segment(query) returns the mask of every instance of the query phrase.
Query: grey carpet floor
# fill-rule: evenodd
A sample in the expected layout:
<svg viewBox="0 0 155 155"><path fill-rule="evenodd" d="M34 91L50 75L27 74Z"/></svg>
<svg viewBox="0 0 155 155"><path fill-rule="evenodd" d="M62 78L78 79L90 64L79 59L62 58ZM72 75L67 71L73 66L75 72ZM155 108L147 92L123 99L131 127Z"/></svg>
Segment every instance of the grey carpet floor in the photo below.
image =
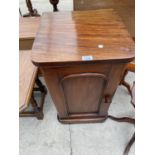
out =
<svg viewBox="0 0 155 155"><path fill-rule="evenodd" d="M103 123L84 124L64 125L59 123L57 119L57 113L53 102L49 94L46 97L44 109L44 120L38 120L35 118L19 118L19 125L19 147L20 155L121 155L127 143L132 136L134 132L134 127L132 124L124 123L119 123L108 119ZM119 86L116 92L109 110L109 114L116 116L127 116L134 117L134 109L130 103L131 98L127 90L123 86ZM129 73L126 78L126 81L132 83L134 79L134 73ZM130 151L129 155L134 155L135 146L133 145Z"/></svg>

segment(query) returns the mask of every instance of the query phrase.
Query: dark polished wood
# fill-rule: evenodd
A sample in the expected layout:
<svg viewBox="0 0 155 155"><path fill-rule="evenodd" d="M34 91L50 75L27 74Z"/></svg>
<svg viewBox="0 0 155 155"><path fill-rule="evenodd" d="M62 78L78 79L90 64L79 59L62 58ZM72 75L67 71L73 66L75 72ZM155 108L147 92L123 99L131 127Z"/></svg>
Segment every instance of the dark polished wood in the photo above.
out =
<svg viewBox="0 0 155 155"><path fill-rule="evenodd" d="M108 114L108 118L109 118L115 121L120 122L125 122L133 124L135 124L135 119L133 118L126 117L122 117L120 118L109 115ZM134 133L130 140L126 146L126 147L124 151L123 155L128 155L131 147L135 140L135 133ZM135 108L135 82L134 82L132 87L130 91L131 93L131 103L134 108Z"/></svg>
<svg viewBox="0 0 155 155"><path fill-rule="evenodd" d="M36 16L40 16L38 13L37 9L33 9L33 6L31 0L26 0L26 3L29 13L23 15L23 17L27 17ZM56 12L54 11L58 11L58 7L57 6L59 2L59 0L49 0L53 7L53 11Z"/></svg>
<svg viewBox="0 0 155 155"><path fill-rule="evenodd" d="M134 82L132 87L131 90L131 102L134 107L135 107L135 82Z"/></svg>
<svg viewBox="0 0 155 155"><path fill-rule="evenodd" d="M74 9L75 11L80 10L89 10L102 9L113 8L119 15L123 21L131 35L133 36L131 37L135 37L135 0L73 0L74 2Z"/></svg>
<svg viewBox="0 0 155 155"><path fill-rule="evenodd" d="M112 120L120 122L125 122L133 124L135 124L135 119L134 118L126 117L120 117L120 118L109 115L108 114L108 118L110 118Z"/></svg>
<svg viewBox="0 0 155 155"><path fill-rule="evenodd" d="M119 122L124 122L128 123L135 124L135 119L134 118L126 117L120 117L120 118L109 115L108 114L108 118L110 118L112 120ZM132 137L126 146L125 150L124 151L123 155L128 155L129 152L131 147L135 140L135 132Z"/></svg>
<svg viewBox="0 0 155 155"><path fill-rule="evenodd" d="M126 69L122 77L122 79L120 83L120 85L122 85L127 88L128 91L131 96L131 91L130 84L128 84L125 80L125 78L128 72L128 70Z"/></svg>
<svg viewBox="0 0 155 155"><path fill-rule="evenodd" d="M53 6L53 10L54 12L58 11L57 5L59 2L59 0L49 0L50 2Z"/></svg>
<svg viewBox="0 0 155 155"><path fill-rule="evenodd" d="M120 84L126 87L128 91L132 98L132 94L133 94L131 90L130 84L125 81L125 78L129 71L131 72L135 72L135 61L129 63L128 64L125 71L121 81ZM135 43L135 38L133 40Z"/></svg>
<svg viewBox="0 0 155 155"><path fill-rule="evenodd" d="M128 155L129 152L131 147L135 141L135 132L132 137L128 143L124 151L124 155ZM135 82L134 82L132 87L131 90L131 103L134 108L135 108ZM134 122L134 124L135 124L135 123Z"/></svg>
<svg viewBox="0 0 155 155"><path fill-rule="evenodd" d="M90 62L99 61L111 61L119 62L124 60L129 62L133 60L134 54L134 43L124 25L122 21L118 16L116 12L110 9L104 9L106 10L88 11L62 12L54 13L47 13L43 14L41 22L40 27L36 40L34 44L33 53L33 61L38 64L41 63L46 64L51 63L54 65L59 63L63 63L86 62L82 60L82 56L91 55L93 56L93 61ZM99 48L100 45L105 47ZM40 59L40 54L42 56ZM34 50L38 50L36 52Z"/></svg>
<svg viewBox="0 0 155 155"><path fill-rule="evenodd" d="M128 91L132 98L132 94L133 94L131 90L130 84L125 81L125 78L129 71L131 72L135 72L135 62L132 62L128 64L125 70L124 74L120 83L120 85L122 85L127 88Z"/></svg>
<svg viewBox="0 0 155 155"><path fill-rule="evenodd" d="M29 13L23 15L23 17L27 17L36 16L41 16L37 13L39 12L35 9L34 10L31 2L31 0L26 0L26 3Z"/></svg>
<svg viewBox="0 0 155 155"><path fill-rule="evenodd" d="M135 132L132 137L126 147L124 151L124 154L122 155L128 155L129 152L131 147L135 141Z"/></svg>
<svg viewBox="0 0 155 155"><path fill-rule="evenodd" d="M113 96L120 82L127 64L134 59L134 43L121 20L115 12L111 9L104 9L106 10L83 11L68 12L48 13L43 14L37 35L33 45L32 58L32 62L41 69L49 90L58 112L58 118L60 122L65 123L101 122L107 118L108 114L108 109L112 101ZM91 56L88 58L93 59L88 61L84 60L85 56Z"/></svg>
<svg viewBox="0 0 155 155"><path fill-rule="evenodd" d="M19 13L22 18L22 13L19 7Z"/></svg>
<svg viewBox="0 0 155 155"><path fill-rule="evenodd" d="M115 121L120 122L125 122L133 124L135 124L135 119L133 118L126 117L122 117L120 118L109 115L108 114L108 118L109 118ZM131 147L135 140L135 132L126 146L125 150L124 151L123 155L128 155L129 152ZM132 87L130 91L131 93L131 103L134 108L135 108L135 82L134 82Z"/></svg>

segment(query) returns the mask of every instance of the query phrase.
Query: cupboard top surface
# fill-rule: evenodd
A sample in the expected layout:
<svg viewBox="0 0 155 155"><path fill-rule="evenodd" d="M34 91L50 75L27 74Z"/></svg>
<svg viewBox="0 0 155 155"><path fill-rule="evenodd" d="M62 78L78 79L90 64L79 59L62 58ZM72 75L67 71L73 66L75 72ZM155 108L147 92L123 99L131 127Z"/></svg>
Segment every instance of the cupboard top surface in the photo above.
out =
<svg viewBox="0 0 155 155"><path fill-rule="evenodd" d="M37 35L33 45L32 57L32 61L37 64L42 63L72 62L86 61L90 60L93 61L116 60L131 61L134 57L134 43L130 35L126 29L122 21L115 11L111 9L101 9L103 10L84 11L64 12L48 13L44 13L42 16L41 21Z"/></svg>

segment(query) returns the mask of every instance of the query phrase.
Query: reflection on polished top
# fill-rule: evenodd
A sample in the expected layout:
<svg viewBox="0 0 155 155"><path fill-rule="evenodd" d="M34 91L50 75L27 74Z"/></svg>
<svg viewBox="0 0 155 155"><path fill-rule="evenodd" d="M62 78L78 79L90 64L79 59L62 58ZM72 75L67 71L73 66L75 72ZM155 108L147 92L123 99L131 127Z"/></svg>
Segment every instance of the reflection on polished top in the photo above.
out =
<svg viewBox="0 0 155 155"><path fill-rule="evenodd" d="M72 62L89 60L94 61L103 60L101 61L108 60L113 60L118 61L124 60L131 61L134 57L134 44L130 36L123 23L119 17L116 12L111 9L101 9L103 10L83 11L65 12L47 13L43 13L40 25L33 47L32 56L32 60L35 64L44 63Z"/></svg>

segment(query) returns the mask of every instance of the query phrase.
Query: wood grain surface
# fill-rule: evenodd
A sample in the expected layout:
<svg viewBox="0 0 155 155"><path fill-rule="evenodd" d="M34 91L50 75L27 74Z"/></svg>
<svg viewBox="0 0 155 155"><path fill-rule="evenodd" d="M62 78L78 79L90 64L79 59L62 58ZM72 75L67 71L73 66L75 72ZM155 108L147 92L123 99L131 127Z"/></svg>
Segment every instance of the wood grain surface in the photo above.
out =
<svg viewBox="0 0 155 155"><path fill-rule="evenodd" d="M39 25L40 21L40 17L32 17L22 18L23 17L19 18L19 39L29 39L27 38L32 39L34 39L36 35Z"/></svg>
<svg viewBox="0 0 155 155"><path fill-rule="evenodd" d="M20 112L27 108L28 107L30 98L32 94L32 90L34 85L37 73L37 67L32 64L31 59L31 51L20 51L19 54L19 110Z"/></svg>
<svg viewBox="0 0 155 155"><path fill-rule="evenodd" d="M33 45L34 40L39 26L40 21L40 17L32 17L22 18L23 17L19 18L19 50L31 50Z"/></svg>
<svg viewBox="0 0 155 155"><path fill-rule="evenodd" d="M115 92L121 80L128 62L132 61L134 58L134 43L130 35L116 12L111 9L103 9L105 10L81 11L69 12L47 13L43 14L37 35L33 45L32 54L31 56L32 62L40 68L42 72L50 94L58 112L58 118L61 123L75 123L98 122L104 121L108 115L108 110Z"/></svg>
<svg viewBox="0 0 155 155"><path fill-rule="evenodd" d="M89 10L102 9L113 8L119 15L122 19L128 30L132 36L133 37L135 37L135 0L74 0L74 10Z"/></svg>
<svg viewBox="0 0 155 155"><path fill-rule="evenodd" d="M134 58L134 44L132 39L130 35L126 29L123 23L119 17L116 12L111 9L103 9L101 10L84 11L66 12L48 13L44 13L42 17L40 27L33 45L32 57L32 61L36 64L43 63L71 62L82 61L82 56L92 56L93 60L91 61L95 61L102 60L100 61L108 60L112 60L119 61L123 60L130 61Z"/></svg>

